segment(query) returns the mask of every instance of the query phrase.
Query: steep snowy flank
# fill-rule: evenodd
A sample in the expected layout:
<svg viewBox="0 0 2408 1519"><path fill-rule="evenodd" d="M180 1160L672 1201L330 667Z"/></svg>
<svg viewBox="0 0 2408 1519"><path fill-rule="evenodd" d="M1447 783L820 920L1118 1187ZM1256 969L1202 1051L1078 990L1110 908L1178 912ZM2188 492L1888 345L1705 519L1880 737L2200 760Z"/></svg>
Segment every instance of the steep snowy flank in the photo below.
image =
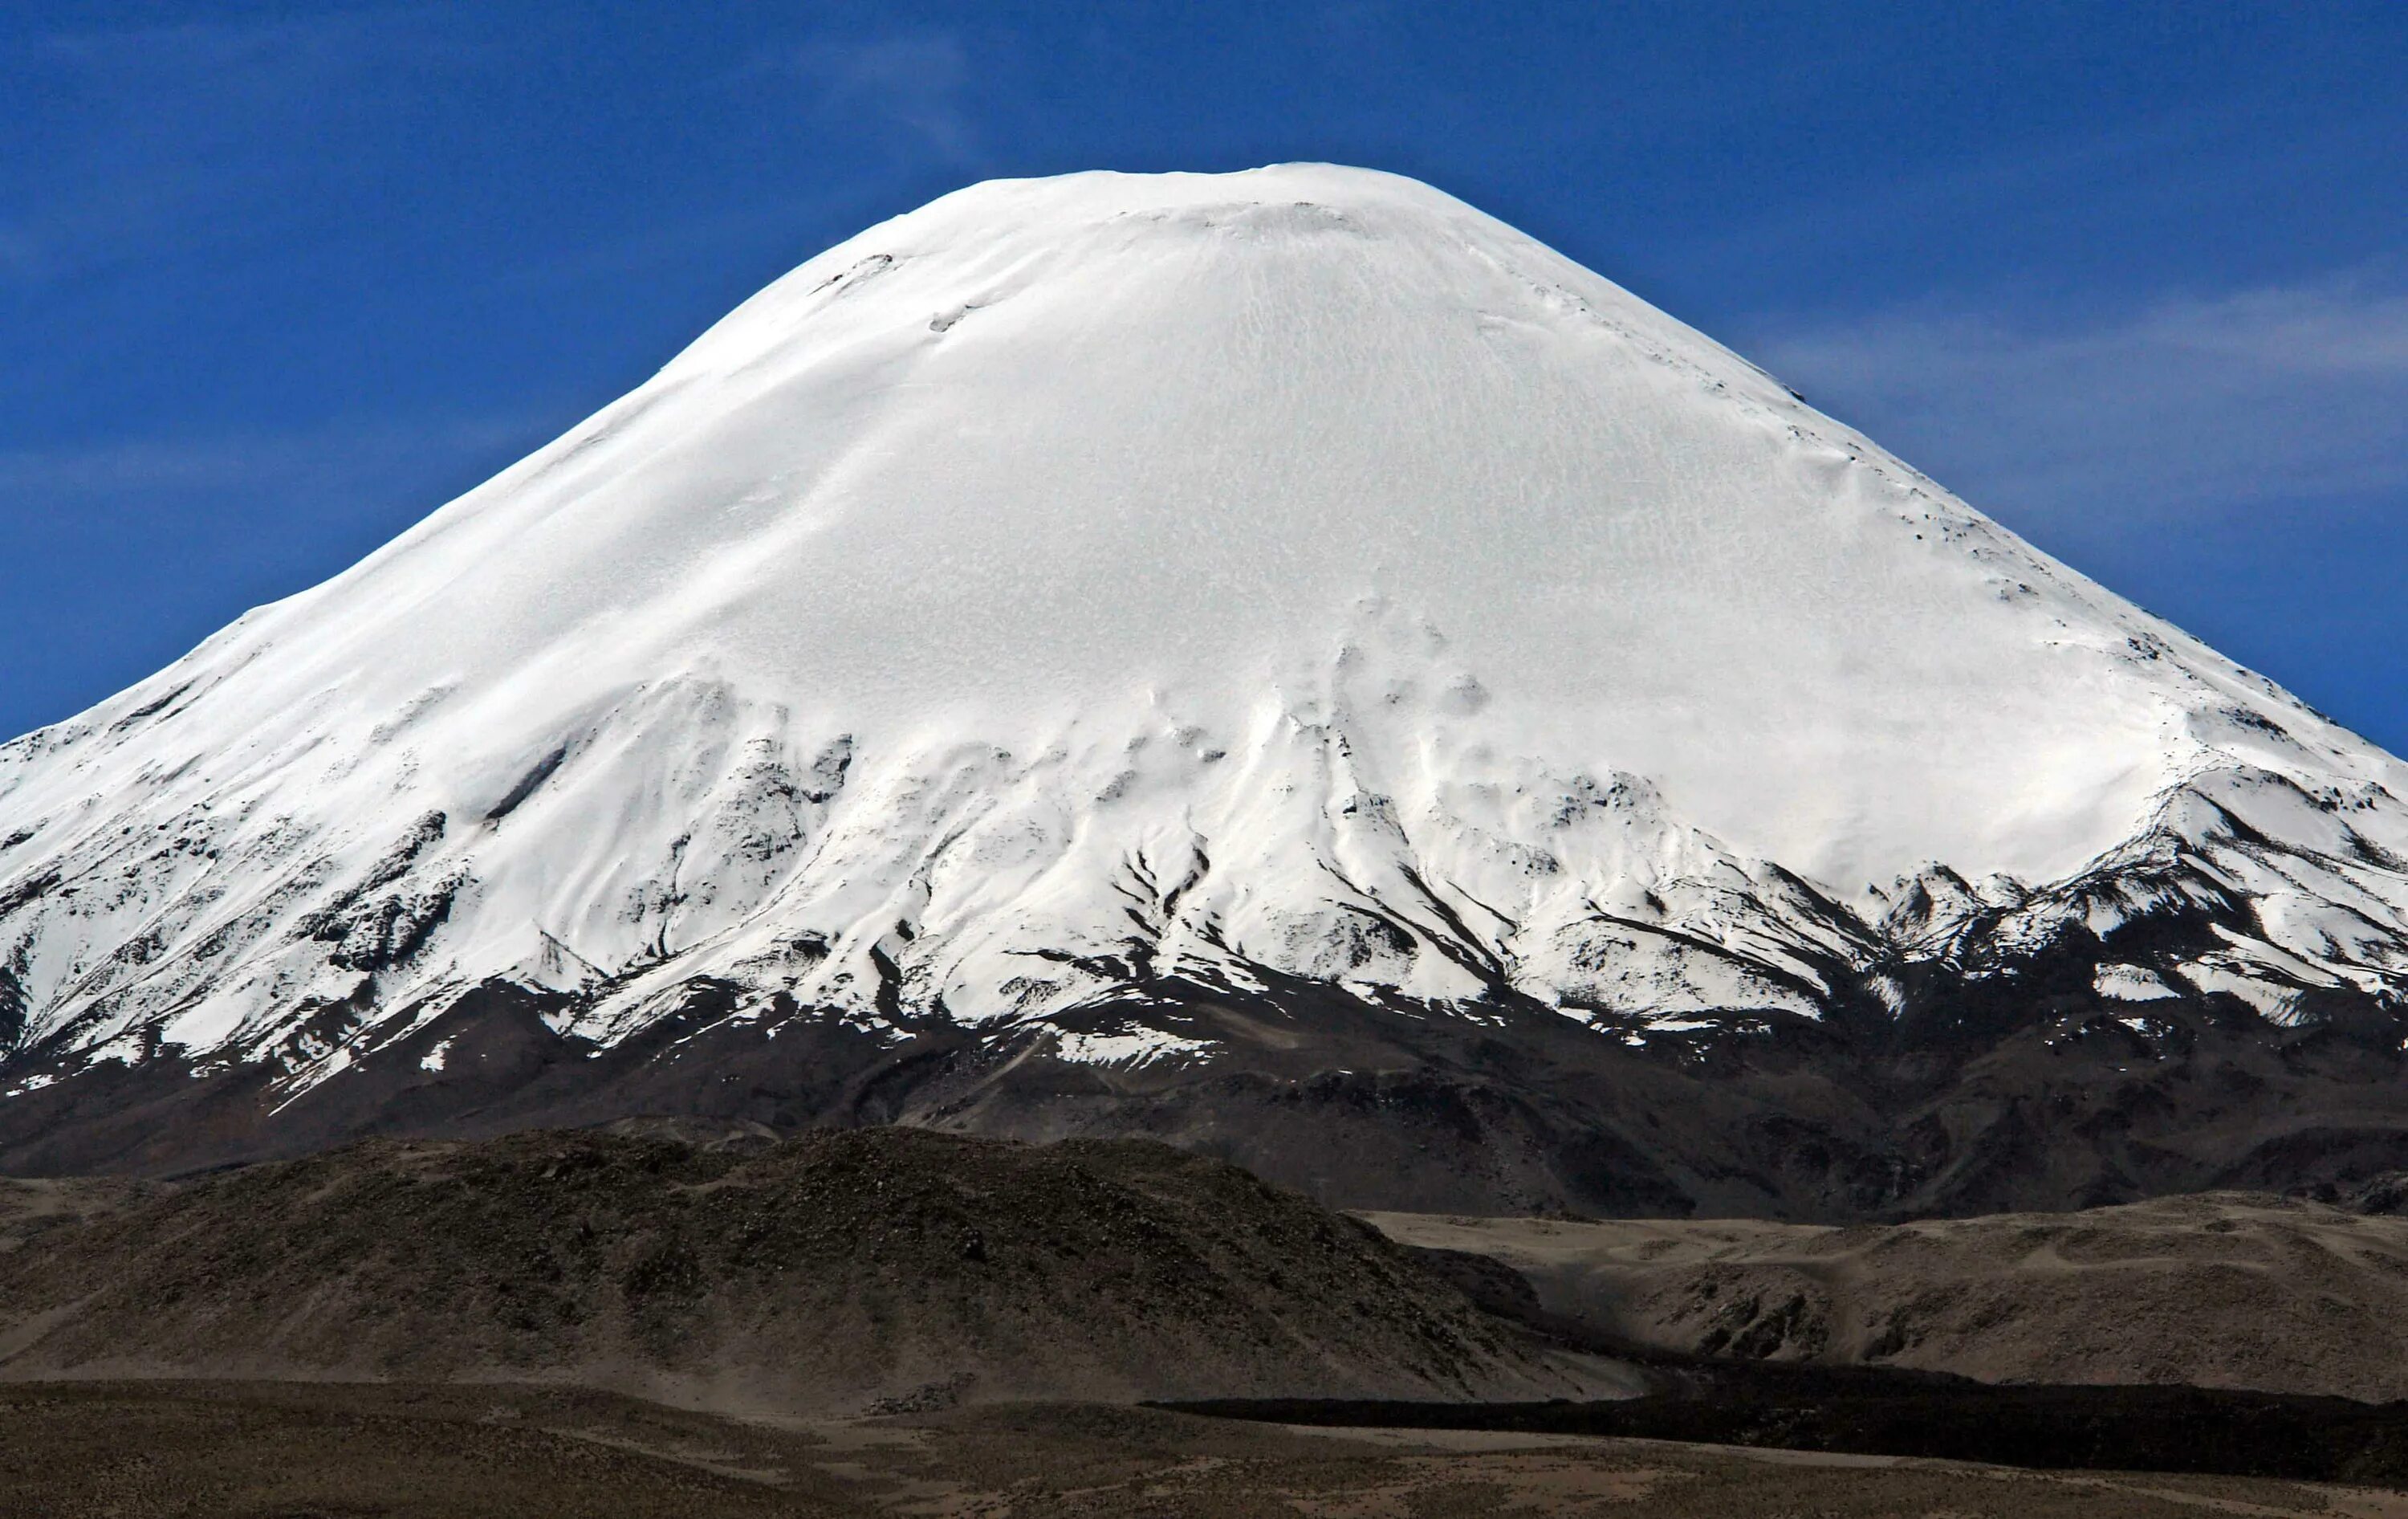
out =
<svg viewBox="0 0 2408 1519"><path fill-rule="evenodd" d="M1554 1006L1617 1039L1930 1001L1937 990L2040 979L2114 1002L2229 996L2282 1024L2339 991L2393 1005L2408 983L2408 769L2270 685L2035 551L1738 357L1524 236L1422 184L1360 170L1297 165L1227 176L1085 175L968 188L822 253L744 305L638 389L326 584L249 615L141 687L0 750L0 1030L7 1091L103 1060L280 1065L295 1091L326 1080L495 979L543 991L562 1030L609 1045L717 984L767 1039L796 1017L887 1031L1081 1018L1045 1045L1054 1059L1147 1069L1215 1056L1182 1000L1323 985L1378 1007L1472 1018L1508 999Z"/></svg>

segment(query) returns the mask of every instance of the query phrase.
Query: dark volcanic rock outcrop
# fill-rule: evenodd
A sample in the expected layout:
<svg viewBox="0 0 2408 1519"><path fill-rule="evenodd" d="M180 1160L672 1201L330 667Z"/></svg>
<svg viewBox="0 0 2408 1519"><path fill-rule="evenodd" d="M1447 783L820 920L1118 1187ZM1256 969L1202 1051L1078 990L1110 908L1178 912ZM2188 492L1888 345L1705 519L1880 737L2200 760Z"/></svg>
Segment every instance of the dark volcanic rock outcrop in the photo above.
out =
<svg viewBox="0 0 2408 1519"><path fill-rule="evenodd" d="M1256 996L1164 982L1082 1021L1109 1031L1140 1015L1216 1041L1211 1063L1065 1061L1052 1027L975 1030L924 1023L897 1038L797 1009L758 1020L737 1012L730 988L698 985L678 1011L609 1046L560 1030L562 996L488 985L391 1043L362 1041L341 1077L294 1094L272 1070L194 1061L167 1050L145 1061L100 1063L0 1102L0 1172L172 1175L206 1167L292 1156L367 1136L478 1139L536 1126L585 1127L644 1112L789 1134L810 1127L897 1124L1033 1140L1139 1135L1231 1161L1331 1206L1470 1213L1769 1217L1814 1223L2073 1209L2202 1190L2326 1188L2336 1198L2408 1165L2408 1070L2386 1019L2280 1026L2230 997L2153 1002L2146 1013L2085 993L2055 995L2012 1017L1944 1001L1905 1017L1858 1010L1823 1019L1745 1017L1632 1043L1509 997L1458 1019L1300 985Z"/></svg>

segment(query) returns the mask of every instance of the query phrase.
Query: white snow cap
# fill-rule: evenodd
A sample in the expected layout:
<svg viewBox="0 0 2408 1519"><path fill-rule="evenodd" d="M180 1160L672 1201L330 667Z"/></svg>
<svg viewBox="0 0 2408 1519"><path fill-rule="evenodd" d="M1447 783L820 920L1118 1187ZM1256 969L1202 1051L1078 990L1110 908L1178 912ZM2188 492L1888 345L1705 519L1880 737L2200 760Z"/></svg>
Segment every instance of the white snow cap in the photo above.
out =
<svg viewBox="0 0 2408 1519"><path fill-rule="evenodd" d="M2046 882L2145 830L2196 777L2250 766L2358 801L2400 785L2400 764L2021 541L1725 349L1528 237L1420 182L1360 169L1297 164L1227 175L1088 175L976 185L860 234L750 299L637 390L324 585L251 615L136 692L0 752L4 882L37 868L95 871L134 827L208 839L213 857L126 867L138 906L35 935L22 981L48 1026L107 1003L110 1029L172 1004L188 1045L280 1026L271 1011L349 982L300 953L336 900L443 902L409 953L373 971L383 1001L500 973L566 988L711 972L838 1005L892 974L906 1004L975 1017L1075 1003L1107 955L1279 969L1445 997L1494 972L1539 995L1646 1008L1797 1001L1781 944L1837 943L1765 860L1850 900L1928 862ZM92 966L135 930L186 947L218 932L243 945L170 988ZM1779 973L1705 966L1612 919L1747 938ZM1728 887L1770 916L1742 935L1703 905Z"/></svg>

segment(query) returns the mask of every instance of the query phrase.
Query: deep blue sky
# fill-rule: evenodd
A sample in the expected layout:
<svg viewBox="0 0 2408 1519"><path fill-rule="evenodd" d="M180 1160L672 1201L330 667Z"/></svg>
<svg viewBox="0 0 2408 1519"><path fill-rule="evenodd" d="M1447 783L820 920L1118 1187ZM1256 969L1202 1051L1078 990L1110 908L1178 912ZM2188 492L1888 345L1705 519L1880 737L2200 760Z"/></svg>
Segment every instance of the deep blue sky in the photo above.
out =
<svg viewBox="0 0 2408 1519"><path fill-rule="evenodd" d="M2408 740L2408 5L2195 4L1416 6L1398 4L862 5L91 6L28 0L0 8L0 738L65 716L168 661L247 607L306 587L636 382L744 294L858 227L973 179L1093 167L1228 169L1297 157L1358 163L1417 175L1526 229L1756 359L2026 535L2399 752Z"/></svg>

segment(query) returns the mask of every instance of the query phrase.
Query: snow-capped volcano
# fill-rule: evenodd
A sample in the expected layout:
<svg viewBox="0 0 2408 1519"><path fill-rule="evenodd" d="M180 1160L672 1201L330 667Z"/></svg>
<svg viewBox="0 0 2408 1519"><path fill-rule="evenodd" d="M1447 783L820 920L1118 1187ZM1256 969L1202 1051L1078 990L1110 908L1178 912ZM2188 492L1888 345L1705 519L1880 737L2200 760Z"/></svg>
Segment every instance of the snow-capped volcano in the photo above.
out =
<svg viewBox="0 0 2408 1519"><path fill-rule="evenodd" d="M1329 995L1424 1020L1538 1009L1616 1040L1920 1005L2074 955L2084 994L2126 1012L2231 1000L2292 1025L2326 992L2389 1011L2408 986L2408 767L2020 540L1727 351L1523 235L1421 183L1362 170L1297 165L1226 176L1094 174L977 185L861 234L771 284L629 394L324 585L251 614L134 691L0 752L0 1084L19 1098L112 1061L271 1074L273 1107L400 1051L438 1086L452 1048L437 1027L475 988L517 987L558 1035L596 1054L710 998L709 1025L763 1042L799 1024L899 1046L939 1026L1051 1062L1207 1072L1239 1056L1204 1008Z"/></svg>

